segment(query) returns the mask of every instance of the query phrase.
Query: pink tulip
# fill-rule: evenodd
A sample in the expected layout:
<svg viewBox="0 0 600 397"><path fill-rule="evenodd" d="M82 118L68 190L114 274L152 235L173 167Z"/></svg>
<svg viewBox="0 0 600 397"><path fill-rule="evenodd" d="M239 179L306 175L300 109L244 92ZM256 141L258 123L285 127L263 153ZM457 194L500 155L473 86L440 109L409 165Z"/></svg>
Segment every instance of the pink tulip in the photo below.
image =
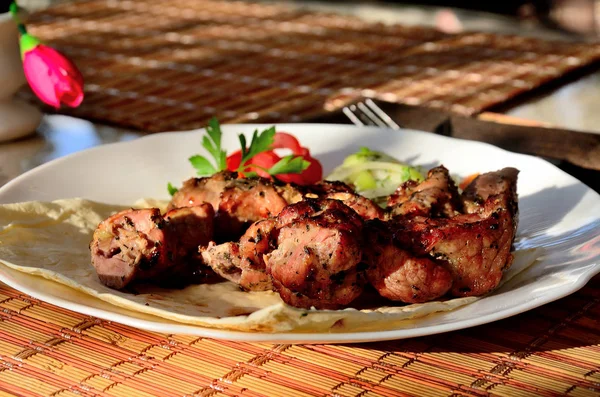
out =
<svg viewBox="0 0 600 397"><path fill-rule="evenodd" d="M84 83L82 75L74 64L62 54L52 48L39 43L37 39L26 33L21 36L20 44L24 70L27 81L34 92L43 102L58 109L61 103L71 107L76 107L80 105L84 97L83 88Z"/></svg>

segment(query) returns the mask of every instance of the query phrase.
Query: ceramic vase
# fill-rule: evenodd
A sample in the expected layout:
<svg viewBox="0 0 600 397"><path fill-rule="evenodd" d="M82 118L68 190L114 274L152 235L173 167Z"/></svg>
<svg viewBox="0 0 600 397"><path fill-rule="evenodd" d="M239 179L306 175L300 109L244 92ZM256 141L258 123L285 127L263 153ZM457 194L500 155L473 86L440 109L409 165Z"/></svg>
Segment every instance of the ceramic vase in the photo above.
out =
<svg viewBox="0 0 600 397"><path fill-rule="evenodd" d="M0 142L19 138L30 134L35 131L41 120L42 114L37 108L14 97L15 94L26 82L20 57L18 30L9 13L2 13L0 17Z"/></svg>

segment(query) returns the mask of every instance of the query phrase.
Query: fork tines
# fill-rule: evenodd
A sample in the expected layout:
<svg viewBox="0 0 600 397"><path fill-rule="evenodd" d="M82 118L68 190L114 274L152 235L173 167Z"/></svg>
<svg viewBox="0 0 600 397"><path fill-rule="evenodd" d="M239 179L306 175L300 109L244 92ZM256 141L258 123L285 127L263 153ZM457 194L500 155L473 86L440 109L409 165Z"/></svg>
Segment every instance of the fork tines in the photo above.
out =
<svg viewBox="0 0 600 397"><path fill-rule="evenodd" d="M397 130L401 128L397 123L376 104L371 99L367 99L363 102L360 102L347 106L342 109L344 114L356 125L361 126L376 126L395 129Z"/></svg>

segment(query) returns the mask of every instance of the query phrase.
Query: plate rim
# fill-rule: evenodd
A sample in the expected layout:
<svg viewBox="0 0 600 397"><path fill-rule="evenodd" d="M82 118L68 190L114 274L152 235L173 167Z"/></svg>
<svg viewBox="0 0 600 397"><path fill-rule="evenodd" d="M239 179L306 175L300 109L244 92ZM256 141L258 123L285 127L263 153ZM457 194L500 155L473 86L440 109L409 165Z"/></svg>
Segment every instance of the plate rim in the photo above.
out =
<svg viewBox="0 0 600 397"><path fill-rule="evenodd" d="M530 300L521 305L512 307L502 311L460 322L423 327L378 331L327 333L323 332L313 333L273 333L233 331L181 323L165 319L165 323L156 322L127 316L121 314L76 303L53 295L49 295L24 287L19 287L18 282L13 282L3 269L5 265L0 266L0 282L42 301L70 310L102 319L106 321L115 322L153 332L176 334L181 333L202 337L243 342L262 342L304 344L335 343L359 343L405 339L432 335L460 330L474 327L505 319L526 312L568 296L584 287L591 278L600 273L600 264L594 267L570 283L561 285L561 293L557 295L547 295L548 299ZM160 325L175 326L183 330L172 332L161 329ZM40 277L40 276L24 273L29 277ZM187 333L187 329L199 332ZM105 318L109 315L119 319ZM101 302L113 307L109 302ZM440 330L435 328L444 328Z"/></svg>

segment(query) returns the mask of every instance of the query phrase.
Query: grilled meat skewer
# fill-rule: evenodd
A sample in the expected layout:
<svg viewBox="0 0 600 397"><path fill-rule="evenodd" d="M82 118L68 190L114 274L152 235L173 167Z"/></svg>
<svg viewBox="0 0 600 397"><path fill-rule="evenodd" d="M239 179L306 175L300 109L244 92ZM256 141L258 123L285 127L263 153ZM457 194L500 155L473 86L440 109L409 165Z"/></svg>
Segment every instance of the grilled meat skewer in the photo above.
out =
<svg viewBox="0 0 600 397"><path fill-rule="evenodd" d="M347 305L360 295L367 279L384 298L408 303L425 302L445 296L473 296L485 294L497 286L504 270L512 263L511 248L516 232L518 210L516 190L518 170L510 168L480 175L460 195L447 170L442 166L430 170L425 181L404 183L388 201L390 207L385 211L341 182L322 182L309 186L276 183L263 178L238 179L236 173L222 172L207 178L192 178L176 193L164 217L155 209L124 211L103 221L96 231L91 245L92 261L102 282L114 288L122 288L132 281L175 279L209 267L222 277L236 283L247 291L276 290L285 302L296 307L334 309Z"/></svg>

